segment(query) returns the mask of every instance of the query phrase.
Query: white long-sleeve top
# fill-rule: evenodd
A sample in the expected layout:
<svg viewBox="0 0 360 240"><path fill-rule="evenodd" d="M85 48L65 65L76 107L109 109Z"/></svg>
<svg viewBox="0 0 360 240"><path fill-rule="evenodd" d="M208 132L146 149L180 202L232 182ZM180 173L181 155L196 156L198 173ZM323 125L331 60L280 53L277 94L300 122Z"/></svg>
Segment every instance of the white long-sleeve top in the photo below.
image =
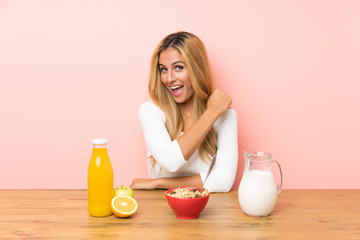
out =
<svg viewBox="0 0 360 240"><path fill-rule="evenodd" d="M176 139L172 141L168 132L165 126L165 114L153 102L149 101L142 104L139 111L139 116L143 131L147 148L148 163L148 170L150 178L171 177L179 177L200 174L202 181L204 182L209 166L209 164L202 160L196 151L187 162L183 156L178 143ZM214 167L206 182L205 187L211 192L226 192L230 191L235 179L237 171L238 157L237 132L237 116L235 110L229 109L217 119L213 126L217 134L218 145L216 162ZM153 169L149 158L151 155L156 159L156 163Z"/></svg>

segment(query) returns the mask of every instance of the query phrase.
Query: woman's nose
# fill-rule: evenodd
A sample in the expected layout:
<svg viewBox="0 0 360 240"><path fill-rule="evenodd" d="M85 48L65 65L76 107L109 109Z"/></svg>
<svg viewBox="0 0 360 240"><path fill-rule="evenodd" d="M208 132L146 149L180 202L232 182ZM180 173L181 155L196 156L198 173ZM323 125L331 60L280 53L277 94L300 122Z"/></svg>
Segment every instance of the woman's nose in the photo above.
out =
<svg viewBox="0 0 360 240"><path fill-rule="evenodd" d="M168 71L167 77L167 81L170 83L175 81L175 77L172 71Z"/></svg>

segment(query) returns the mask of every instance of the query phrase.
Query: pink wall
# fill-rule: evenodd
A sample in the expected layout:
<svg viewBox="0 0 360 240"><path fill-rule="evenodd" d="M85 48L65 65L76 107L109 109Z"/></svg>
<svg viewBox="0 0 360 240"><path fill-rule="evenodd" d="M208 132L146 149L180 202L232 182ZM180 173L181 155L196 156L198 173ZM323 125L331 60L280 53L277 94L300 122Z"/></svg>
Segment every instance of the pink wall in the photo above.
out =
<svg viewBox="0 0 360 240"><path fill-rule="evenodd" d="M187 0L175 3L168 1L90 1L86 0L72 1L55 0L9 1L2 0L0 7L0 188L86 188L87 169L92 149L91 139L97 137L109 138L109 152L114 169L115 185L129 185L134 177L146 177L145 146L137 114L140 104L148 99L147 86L150 59L153 49L164 36L175 31L186 30L198 35L207 47L218 86L228 91L233 97L233 107L238 112L239 152L256 149L271 152L282 165L285 179L285 188L360 188L359 176L360 94L360 1L197 1ZM241 179L244 158L240 155L239 167L236 187Z"/></svg>

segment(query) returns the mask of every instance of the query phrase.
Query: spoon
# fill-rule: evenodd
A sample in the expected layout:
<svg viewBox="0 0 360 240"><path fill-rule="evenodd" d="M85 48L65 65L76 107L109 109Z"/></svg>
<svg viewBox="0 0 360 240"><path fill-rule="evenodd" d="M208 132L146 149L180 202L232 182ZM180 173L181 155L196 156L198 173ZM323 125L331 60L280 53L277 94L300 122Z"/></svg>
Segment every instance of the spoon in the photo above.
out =
<svg viewBox="0 0 360 240"><path fill-rule="evenodd" d="M205 183L213 168L215 164L216 159L216 155L214 155L211 160L209 168L207 174L205 178L201 192L203 192L205 190L204 185L205 187Z"/></svg>

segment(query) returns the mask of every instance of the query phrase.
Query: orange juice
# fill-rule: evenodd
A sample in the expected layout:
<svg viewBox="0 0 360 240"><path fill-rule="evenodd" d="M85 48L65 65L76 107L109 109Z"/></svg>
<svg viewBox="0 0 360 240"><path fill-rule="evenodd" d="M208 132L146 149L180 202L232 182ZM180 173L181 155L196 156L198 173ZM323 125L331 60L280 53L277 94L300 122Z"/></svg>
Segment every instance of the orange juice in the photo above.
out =
<svg viewBox="0 0 360 240"><path fill-rule="evenodd" d="M104 216L108 216L112 214L111 206L111 202L113 195L113 172L110 160L107 151L107 139L93 139L93 150L88 170L88 210L90 215L99 217Z"/></svg>

